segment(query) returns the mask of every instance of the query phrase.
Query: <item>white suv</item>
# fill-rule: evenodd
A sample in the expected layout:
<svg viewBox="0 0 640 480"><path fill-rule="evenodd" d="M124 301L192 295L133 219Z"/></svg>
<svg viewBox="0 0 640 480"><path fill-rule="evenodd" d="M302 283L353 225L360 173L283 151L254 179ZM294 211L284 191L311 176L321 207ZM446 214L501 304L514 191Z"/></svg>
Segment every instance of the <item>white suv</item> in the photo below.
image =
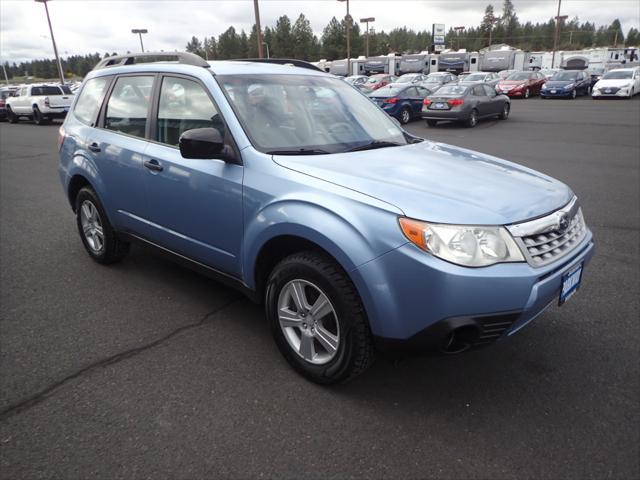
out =
<svg viewBox="0 0 640 480"><path fill-rule="evenodd" d="M33 84L31 85L23 85L10 97L6 100L7 116L10 123L17 123L20 117L28 117L33 119L37 125L42 125L47 123L54 118L64 118L69 110L73 100L74 96L69 87L65 85L49 84Z"/></svg>

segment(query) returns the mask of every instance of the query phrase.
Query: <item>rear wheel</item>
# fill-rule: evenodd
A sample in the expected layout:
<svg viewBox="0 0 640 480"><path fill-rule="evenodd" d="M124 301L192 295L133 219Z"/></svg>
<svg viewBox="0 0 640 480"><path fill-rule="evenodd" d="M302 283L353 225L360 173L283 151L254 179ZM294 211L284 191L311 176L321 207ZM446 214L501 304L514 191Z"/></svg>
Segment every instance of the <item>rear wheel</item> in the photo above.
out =
<svg viewBox="0 0 640 480"><path fill-rule="evenodd" d="M103 207L96 193L90 187L84 187L79 192L76 198L76 215L77 225L81 239L85 248L92 259L99 263L106 264L114 263L122 259L128 253L130 245L118 238L115 231L109 222Z"/></svg>
<svg viewBox="0 0 640 480"><path fill-rule="evenodd" d="M265 303L267 315L276 344L285 358L293 368L308 379L321 384L332 384L346 381L365 371L373 363L374 353L371 335L363 305L355 288L348 276L337 263L325 254L313 250L290 255L275 267L268 281Z"/></svg>
<svg viewBox="0 0 640 480"><path fill-rule="evenodd" d="M7 107L7 118L8 122L14 124L18 122L19 120L18 116L12 111L10 107Z"/></svg>
<svg viewBox="0 0 640 480"><path fill-rule="evenodd" d="M478 122L478 113L476 109L473 109L470 114L465 124L468 128L472 128L476 126Z"/></svg>
<svg viewBox="0 0 640 480"><path fill-rule="evenodd" d="M42 114L37 106L34 106L33 111L33 116L34 122L38 125L44 125L48 123L48 118Z"/></svg>
<svg viewBox="0 0 640 480"><path fill-rule="evenodd" d="M505 103L502 110L501 115L500 113L499 117L501 120L505 120L508 118L510 111L510 105L509 103Z"/></svg>
<svg viewBox="0 0 640 480"><path fill-rule="evenodd" d="M408 108L404 107L400 114L400 122L403 124L408 124L411 119L411 114Z"/></svg>
<svg viewBox="0 0 640 480"><path fill-rule="evenodd" d="M429 127L434 127L436 126L438 122L437 120L428 119L427 118L426 123Z"/></svg>

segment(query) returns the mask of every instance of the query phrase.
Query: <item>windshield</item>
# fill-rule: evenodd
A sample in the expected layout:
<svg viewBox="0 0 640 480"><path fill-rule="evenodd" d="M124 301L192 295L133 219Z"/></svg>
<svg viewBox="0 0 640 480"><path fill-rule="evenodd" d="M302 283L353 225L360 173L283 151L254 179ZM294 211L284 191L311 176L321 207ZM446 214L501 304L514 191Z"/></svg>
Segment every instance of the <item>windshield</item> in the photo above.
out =
<svg viewBox="0 0 640 480"><path fill-rule="evenodd" d="M606 79L628 79L632 78L633 71L612 71L607 73L601 78Z"/></svg>
<svg viewBox="0 0 640 480"><path fill-rule="evenodd" d="M576 80L577 73L576 72L566 71L561 71L563 72L559 72L555 73L551 79L551 80L564 81Z"/></svg>
<svg viewBox="0 0 640 480"><path fill-rule="evenodd" d="M462 95L466 93L467 87L455 85L445 85L436 92L437 96L444 95Z"/></svg>
<svg viewBox="0 0 640 480"><path fill-rule="evenodd" d="M439 75L431 74L429 75L428 75L425 81L428 83L441 83L443 80L444 76L443 75Z"/></svg>
<svg viewBox="0 0 640 480"><path fill-rule="evenodd" d="M410 83L414 81L418 76L419 75L413 74L406 74L401 76L395 81L398 83Z"/></svg>
<svg viewBox="0 0 640 480"><path fill-rule="evenodd" d="M231 105L255 147L264 152L277 151L300 152L316 150L320 153L338 153L375 142L390 142L403 145L409 143L402 130L391 118L366 97L339 79L323 76L283 74L271 75L219 75L215 77L224 89Z"/></svg>
<svg viewBox="0 0 640 480"><path fill-rule="evenodd" d="M466 76L465 77L465 81L483 81L485 80L486 76L485 74L470 74Z"/></svg>
<svg viewBox="0 0 640 480"><path fill-rule="evenodd" d="M366 82L367 83L373 84L378 83L384 79L384 77L374 76L372 76L368 78Z"/></svg>
<svg viewBox="0 0 640 480"><path fill-rule="evenodd" d="M506 78L506 80L525 80L529 79L530 74L527 72L516 72L518 73L513 73Z"/></svg>

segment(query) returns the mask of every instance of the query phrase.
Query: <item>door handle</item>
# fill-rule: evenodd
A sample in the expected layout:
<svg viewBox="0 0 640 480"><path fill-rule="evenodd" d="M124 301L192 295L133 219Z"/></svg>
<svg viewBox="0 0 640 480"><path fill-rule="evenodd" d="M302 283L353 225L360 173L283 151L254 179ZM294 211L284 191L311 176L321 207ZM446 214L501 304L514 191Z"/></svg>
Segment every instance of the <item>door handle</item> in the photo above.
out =
<svg viewBox="0 0 640 480"><path fill-rule="evenodd" d="M88 149L93 152L100 152L101 150L100 146L96 142L92 142L94 143L89 144Z"/></svg>
<svg viewBox="0 0 640 480"><path fill-rule="evenodd" d="M152 171L156 171L159 172L163 170L162 164L161 166L158 161L154 159L150 160L148 160L143 162L144 166L148 169Z"/></svg>

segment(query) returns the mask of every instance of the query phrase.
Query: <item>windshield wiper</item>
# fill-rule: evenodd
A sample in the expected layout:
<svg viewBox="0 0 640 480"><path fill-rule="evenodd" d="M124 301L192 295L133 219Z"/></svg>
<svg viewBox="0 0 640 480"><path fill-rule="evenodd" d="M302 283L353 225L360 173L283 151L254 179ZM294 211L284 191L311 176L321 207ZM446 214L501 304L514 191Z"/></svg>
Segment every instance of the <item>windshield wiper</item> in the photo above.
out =
<svg viewBox="0 0 640 480"><path fill-rule="evenodd" d="M346 152L353 152L366 150L370 150L380 148L396 146L401 146L404 145L396 142L384 141L372 141L370 143L356 147L346 150Z"/></svg>
<svg viewBox="0 0 640 480"><path fill-rule="evenodd" d="M321 149L311 149L302 148L298 149L293 149L285 150L287 149L279 150L273 150L265 152L265 153L273 155L312 155L329 154L329 152Z"/></svg>

